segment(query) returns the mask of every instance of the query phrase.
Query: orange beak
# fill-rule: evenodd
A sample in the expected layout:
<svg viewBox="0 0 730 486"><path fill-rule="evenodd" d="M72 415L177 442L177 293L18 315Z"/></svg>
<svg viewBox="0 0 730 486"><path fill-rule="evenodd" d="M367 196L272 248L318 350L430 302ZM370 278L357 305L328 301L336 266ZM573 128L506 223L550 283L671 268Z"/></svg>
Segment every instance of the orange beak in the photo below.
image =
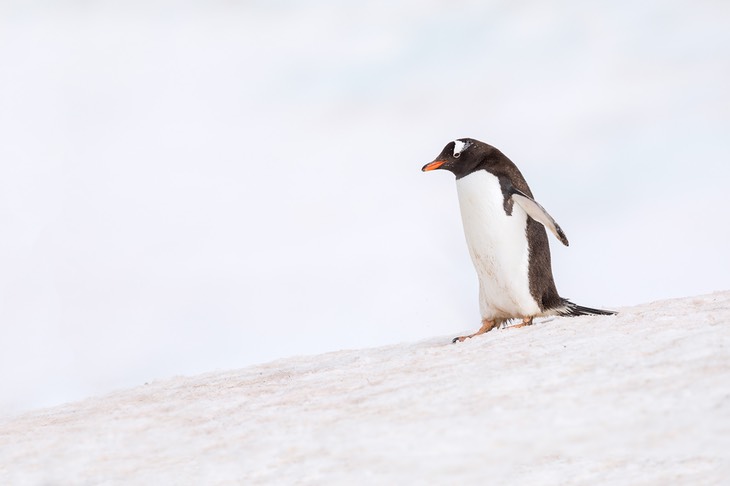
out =
<svg viewBox="0 0 730 486"><path fill-rule="evenodd" d="M434 170L440 168L447 161L443 160L437 160L425 165L422 169L423 172Z"/></svg>

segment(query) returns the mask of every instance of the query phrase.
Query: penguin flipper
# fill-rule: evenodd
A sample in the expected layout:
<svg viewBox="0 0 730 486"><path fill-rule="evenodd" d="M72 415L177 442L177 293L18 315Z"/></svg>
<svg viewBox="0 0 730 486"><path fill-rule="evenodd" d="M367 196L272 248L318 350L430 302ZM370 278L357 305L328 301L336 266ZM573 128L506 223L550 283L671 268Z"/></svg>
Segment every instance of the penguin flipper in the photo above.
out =
<svg viewBox="0 0 730 486"><path fill-rule="evenodd" d="M512 193L511 197L513 201L519 205L531 218L547 227L556 237L560 241L566 246L570 246L568 240L564 232L558 224L540 204L516 188L512 188Z"/></svg>

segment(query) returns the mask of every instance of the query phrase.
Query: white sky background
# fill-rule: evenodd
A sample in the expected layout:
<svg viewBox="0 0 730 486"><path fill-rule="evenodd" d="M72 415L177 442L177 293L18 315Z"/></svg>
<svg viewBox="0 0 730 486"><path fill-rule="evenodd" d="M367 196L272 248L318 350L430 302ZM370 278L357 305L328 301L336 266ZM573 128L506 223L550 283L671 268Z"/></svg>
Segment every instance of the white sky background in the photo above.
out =
<svg viewBox="0 0 730 486"><path fill-rule="evenodd" d="M0 413L66 401L167 376L235 368L280 357L422 339L478 327L477 285L465 247L452 175L419 172L452 139L469 135L497 146L521 168L537 198L565 229L572 246L566 249L552 240L555 279L561 294L583 305L616 307L667 297L698 294L730 287L728 184L730 177L730 4L719 2L608 2L602 7L575 2L367 2L201 2L174 8L163 2L74 2L0 3Z"/></svg>

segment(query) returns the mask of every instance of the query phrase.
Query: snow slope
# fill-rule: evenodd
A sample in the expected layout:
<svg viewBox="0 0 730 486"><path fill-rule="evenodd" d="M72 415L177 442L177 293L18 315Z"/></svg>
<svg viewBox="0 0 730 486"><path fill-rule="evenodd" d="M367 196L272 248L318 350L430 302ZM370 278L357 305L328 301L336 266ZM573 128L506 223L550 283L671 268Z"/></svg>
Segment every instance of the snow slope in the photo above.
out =
<svg viewBox="0 0 730 486"><path fill-rule="evenodd" d="M503 483L524 484L722 484L730 475L730 290L698 297L668 300L622 309L618 316L550 319L524 329L501 329L462 344L450 344L450 335L417 343L285 359L240 370L169 379L100 397L33 412L0 422L0 483L5 484L328 484L403 484L412 483L467 484Z"/></svg>

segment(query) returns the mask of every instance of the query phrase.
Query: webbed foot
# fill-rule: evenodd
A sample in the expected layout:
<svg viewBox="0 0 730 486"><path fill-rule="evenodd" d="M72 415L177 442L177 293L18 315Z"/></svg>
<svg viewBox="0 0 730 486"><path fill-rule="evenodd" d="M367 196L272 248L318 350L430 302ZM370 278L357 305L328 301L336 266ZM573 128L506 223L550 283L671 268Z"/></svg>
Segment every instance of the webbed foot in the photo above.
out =
<svg viewBox="0 0 730 486"><path fill-rule="evenodd" d="M485 333L491 330L499 325L499 321L495 320L491 321L484 319L481 327L478 331L472 334L466 336L462 336L456 337L452 340L452 343L461 342L465 341L465 340Z"/></svg>

